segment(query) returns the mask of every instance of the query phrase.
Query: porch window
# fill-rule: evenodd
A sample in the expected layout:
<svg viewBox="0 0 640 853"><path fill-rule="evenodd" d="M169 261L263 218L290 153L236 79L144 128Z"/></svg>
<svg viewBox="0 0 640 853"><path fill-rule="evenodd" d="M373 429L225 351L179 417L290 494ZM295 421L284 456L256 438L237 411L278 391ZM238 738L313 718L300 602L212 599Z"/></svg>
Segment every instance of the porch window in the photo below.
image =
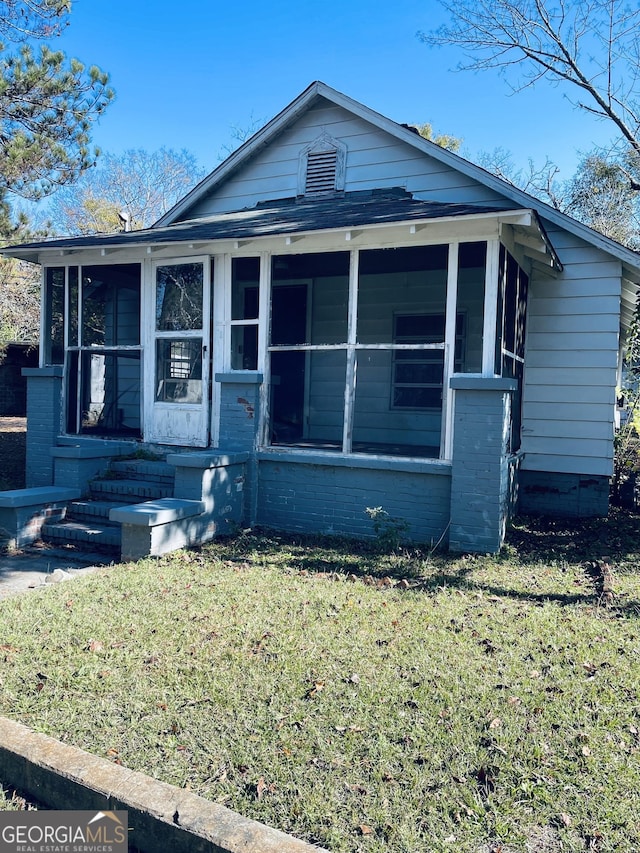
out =
<svg viewBox="0 0 640 853"><path fill-rule="evenodd" d="M447 341L447 293L449 246L443 245L314 255L282 256L273 258L270 342L270 415L269 438L271 445L340 450L347 453L386 454L438 458L440 451L447 372L468 370L465 360L467 317L460 311L452 325L451 342ZM467 299L467 307L478 310L479 316L470 319L471 328L480 329L480 359L484 285L484 264L481 275L473 276L477 292ZM455 348L451 368L446 355L448 346Z"/></svg>

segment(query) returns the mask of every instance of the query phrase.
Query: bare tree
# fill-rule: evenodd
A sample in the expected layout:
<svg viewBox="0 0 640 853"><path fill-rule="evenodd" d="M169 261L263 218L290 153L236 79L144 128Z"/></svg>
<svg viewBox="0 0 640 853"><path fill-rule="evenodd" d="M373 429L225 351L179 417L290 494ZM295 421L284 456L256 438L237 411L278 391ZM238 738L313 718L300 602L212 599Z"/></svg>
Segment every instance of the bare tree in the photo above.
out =
<svg viewBox="0 0 640 853"><path fill-rule="evenodd" d="M509 83L515 91L537 84L542 79L564 87L575 95L568 98L575 106L598 118L611 122L624 143L640 156L640 8L637 3L630 6L623 0L438 0L450 15L450 21L434 31L418 34L430 46L457 46L463 50L469 60L458 65L461 70L482 70L495 67L509 76ZM640 189L640 183L630 174L633 189Z"/></svg>
<svg viewBox="0 0 640 853"><path fill-rule="evenodd" d="M104 153L97 167L87 172L74 184L61 188L52 199L49 212L53 229L58 233L71 234L87 234L122 230L122 212L132 228L146 228L156 221L205 175L198 165L195 156L185 150L178 152L164 148L150 153L142 149L130 149L119 155Z"/></svg>

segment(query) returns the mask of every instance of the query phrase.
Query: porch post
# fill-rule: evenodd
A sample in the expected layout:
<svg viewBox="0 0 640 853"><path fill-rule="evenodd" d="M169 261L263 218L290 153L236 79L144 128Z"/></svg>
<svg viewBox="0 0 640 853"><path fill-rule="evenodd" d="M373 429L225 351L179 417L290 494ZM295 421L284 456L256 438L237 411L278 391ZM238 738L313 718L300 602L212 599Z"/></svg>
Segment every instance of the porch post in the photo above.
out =
<svg viewBox="0 0 640 853"><path fill-rule="evenodd" d="M511 395L517 386L516 380L475 376L463 377L451 378L455 406L453 443L449 547L451 551L466 552L496 553L503 543L507 520L512 507L511 488L514 461L509 452L509 446Z"/></svg>
<svg viewBox="0 0 640 853"><path fill-rule="evenodd" d="M23 368L22 373L27 379L27 425L26 448L26 475L25 480L27 488L54 485L54 462L50 449L55 446L62 429L62 402L63 368L61 365L40 368Z"/></svg>

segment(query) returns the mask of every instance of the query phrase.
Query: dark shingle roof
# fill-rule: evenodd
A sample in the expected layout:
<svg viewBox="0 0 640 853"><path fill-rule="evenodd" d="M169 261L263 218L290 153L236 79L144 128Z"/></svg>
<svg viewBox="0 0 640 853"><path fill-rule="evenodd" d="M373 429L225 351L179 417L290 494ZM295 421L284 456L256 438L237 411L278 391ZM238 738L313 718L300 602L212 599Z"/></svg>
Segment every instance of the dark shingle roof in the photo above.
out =
<svg viewBox="0 0 640 853"><path fill-rule="evenodd" d="M383 195L354 193L341 198L306 200L287 199L266 203L262 206L233 213L223 213L166 226L137 231L75 237L58 238L7 248L12 254L14 250L81 249L119 247L228 239L234 240L336 229L361 227L407 221L473 216L485 213L505 212L505 206L492 206L426 201L391 193Z"/></svg>

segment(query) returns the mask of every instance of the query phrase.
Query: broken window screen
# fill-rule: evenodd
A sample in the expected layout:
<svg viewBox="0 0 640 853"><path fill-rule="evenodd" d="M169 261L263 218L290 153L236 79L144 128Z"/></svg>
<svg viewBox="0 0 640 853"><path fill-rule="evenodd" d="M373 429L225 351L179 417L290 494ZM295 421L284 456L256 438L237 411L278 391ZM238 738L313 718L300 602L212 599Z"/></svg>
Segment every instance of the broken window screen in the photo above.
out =
<svg viewBox="0 0 640 853"><path fill-rule="evenodd" d="M45 320L47 336L45 342L44 363L48 365L62 364L64 362L65 306L65 268L61 267L51 268L46 270L45 311Z"/></svg>
<svg viewBox="0 0 640 853"><path fill-rule="evenodd" d="M203 321L203 290L204 272L202 263L183 263L156 267L156 330L161 331L183 331L201 329Z"/></svg>

